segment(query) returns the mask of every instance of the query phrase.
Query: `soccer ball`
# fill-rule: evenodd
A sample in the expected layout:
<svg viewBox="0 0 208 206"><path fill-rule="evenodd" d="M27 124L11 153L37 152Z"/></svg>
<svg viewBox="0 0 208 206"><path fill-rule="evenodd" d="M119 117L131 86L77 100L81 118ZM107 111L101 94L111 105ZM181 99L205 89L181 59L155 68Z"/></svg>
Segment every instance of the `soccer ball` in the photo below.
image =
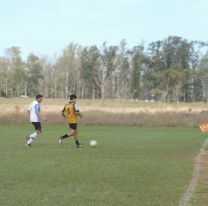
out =
<svg viewBox="0 0 208 206"><path fill-rule="evenodd" d="M91 148L92 147L96 147L97 145L97 141L95 140L91 140L90 143Z"/></svg>

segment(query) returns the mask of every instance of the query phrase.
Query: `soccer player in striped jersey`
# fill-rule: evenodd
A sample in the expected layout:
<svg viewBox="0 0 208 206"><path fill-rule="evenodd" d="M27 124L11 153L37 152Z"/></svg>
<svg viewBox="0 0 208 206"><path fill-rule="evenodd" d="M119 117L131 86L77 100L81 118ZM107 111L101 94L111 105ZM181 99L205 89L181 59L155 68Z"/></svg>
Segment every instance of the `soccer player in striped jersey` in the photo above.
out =
<svg viewBox="0 0 208 206"><path fill-rule="evenodd" d="M67 121L69 125L70 131L64 135L59 137L59 143L62 143L64 139L68 138L69 137L73 137L75 141L76 147L78 148L82 146L79 142L78 140L77 123L77 116L78 116L82 117L81 113L80 113L78 104L76 104L77 95L73 94L71 96L70 94L70 99L69 103L65 105L62 111L62 115Z"/></svg>

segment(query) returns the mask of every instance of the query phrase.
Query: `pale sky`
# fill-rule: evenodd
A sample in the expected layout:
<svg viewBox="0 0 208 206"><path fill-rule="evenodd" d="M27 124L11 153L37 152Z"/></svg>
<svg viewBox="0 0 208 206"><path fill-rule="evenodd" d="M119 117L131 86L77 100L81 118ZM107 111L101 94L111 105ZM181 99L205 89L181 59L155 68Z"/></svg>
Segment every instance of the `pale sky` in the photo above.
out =
<svg viewBox="0 0 208 206"><path fill-rule="evenodd" d="M142 41L149 43L153 41L162 40L171 35L177 35L189 40L198 40L208 42L208 0L101 0L7 0L0 0L0 56L5 55L5 49L15 46L21 47L22 54L23 58L32 52L39 56L46 55L50 56L59 55L66 46L71 42L79 44L83 46L89 46L95 44L99 47L105 41L110 45L118 45L122 39L126 39L127 43L127 47L135 46Z"/></svg>

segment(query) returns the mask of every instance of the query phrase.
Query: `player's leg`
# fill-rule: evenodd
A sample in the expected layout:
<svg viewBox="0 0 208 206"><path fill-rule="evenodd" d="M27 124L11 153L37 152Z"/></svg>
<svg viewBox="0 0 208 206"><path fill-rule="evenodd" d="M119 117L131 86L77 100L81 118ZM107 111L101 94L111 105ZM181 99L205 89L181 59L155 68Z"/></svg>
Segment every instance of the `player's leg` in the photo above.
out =
<svg viewBox="0 0 208 206"><path fill-rule="evenodd" d="M78 132L76 131L73 136L75 141L76 147L78 148L82 146L82 143L81 145L78 139Z"/></svg>
<svg viewBox="0 0 208 206"><path fill-rule="evenodd" d="M82 143L81 145L78 139L77 124L71 124L71 137L72 135L75 141L76 147L78 148L82 146Z"/></svg>
<svg viewBox="0 0 208 206"><path fill-rule="evenodd" d="M27 139L26 146L31 147L32 142L34 141L41 132L42 131L41 124L40 122L32 122L33 125L35 129L35 132L34 132L27 136Z"/></svg>
<svg viewBox="0 0 208 206"><path fill-rule="evenodd" d="M70 131L69 132L69 133L64 134L64 135L59 137L58 139L59 143L62 143L64 139L65 139L74 135L74 131L72 131L72 126L73 128L72 124L69 124ZM75 132L76 132L76 131L75 130Z"/></svg>
<svg viewBox="0 0 208 206"><path fill-rule="evenodd" d="M62 143L64 139L65 139L72 136L74 138L75 142L77 148L82 146L79 142L77 136L77 124L75 123L71 123L73 124L69 124L70 132L64 135L59 137L59 143Z"/></svg>
<svg viewBox="0 0 208 206"><path fill-rule="evenodd" d="M70 130L69 133L67 133L61 136L59 136L58 141L60 144L64 141L63 140L69 137L70 137ZM70 128L70 123L69 126Z"/></svg>
<svg viewBox="0 0 208 206"><path fill-rule="evenodd" d="M59 137L58 139L59 143L62 143L64 139L68 138L69 136L67 133L65 134L64 135Z"/></svg>

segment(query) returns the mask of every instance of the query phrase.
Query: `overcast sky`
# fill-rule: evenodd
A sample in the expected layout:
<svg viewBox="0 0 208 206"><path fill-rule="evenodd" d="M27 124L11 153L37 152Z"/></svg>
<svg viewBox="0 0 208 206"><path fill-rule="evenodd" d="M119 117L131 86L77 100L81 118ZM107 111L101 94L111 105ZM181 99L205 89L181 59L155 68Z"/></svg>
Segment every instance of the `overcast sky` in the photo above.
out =
<svg viewBox="0 0 208 206"><path fill-rule="evenodd" d="M32 52L39 56L44 55L59 55L66 46L71 42L77 43L83 46L89 46L95 44L100 47L105 40L110 45L118 45L122 39L126 39L128 47L135 46L142 41L148 43L152 41L162 40L171 35L176 35L191 40L208 41L208 0L101 0L9 0L0 0L0 56L4 55L5 49L14 46L20 46L23 58Z"/></svg>

